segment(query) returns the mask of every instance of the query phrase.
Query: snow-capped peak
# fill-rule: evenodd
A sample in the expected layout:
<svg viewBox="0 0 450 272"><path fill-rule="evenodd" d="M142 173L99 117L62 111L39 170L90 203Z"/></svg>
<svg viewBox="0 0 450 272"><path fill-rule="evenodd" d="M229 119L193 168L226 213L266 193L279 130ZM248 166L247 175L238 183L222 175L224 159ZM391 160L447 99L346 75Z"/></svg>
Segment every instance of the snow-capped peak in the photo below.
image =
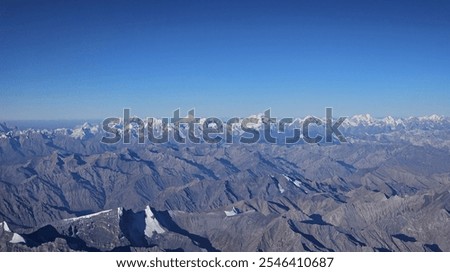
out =
<svg viewBox="0 0 450 272"><path fill-rule="evenodd" d="M82 139L87 136L90 135L96 134L99 130L99 126L97 125L91 125L90 123L86 122L81 126L79 126L73 129L72 134L71 132L70 136L77 139Z"/></svg>
<svg viewBox="0 0 450 272"><path fill-rule="evenodd" d="M146 226L145 228L145 232L144 232L147 237L151 237L155 234L153 233L161 234L165 232L165 230L160 226L159 222L154 215L149 206L146 206L145 213L146 216L145 221Z"/></svg>
<svg viewBox="0 0 450 272"><path fill-rule="evenodd" d="M396 125L396 121L392 116L388 116L383 119L383 120L386 124L391 125Z"/></svg>
<svg viewBox="0 0 450 272"><path fill-rule="evenodd" d="M86 122L80 127L84 129L89 129L93 127L89 122Z"/></svg>
<svg viewBox="0 0 450 272"><path fill-rule="evenodd" d="M418 119L421 121L426 121L437 122L441 122L445 119L444 118L443 116L440 116L436 114L432 114L432 115L420 117Z"/></svg>
<svg viewBox="0 0 450 272"><path fill-rule="evenodd" d="M14 234L9 242L10 243L14 244L21 243L25 243L25 239L20 235L16 233L12 232L7 223L8 222L2 222L1 221L0 226L6 232Z"/></svg>
<svg viewBox="0 0 450 272"><path fill-rule="evenodd" d="M359 115L356 115L350 118L350 120L354 122L358 125L360 124L365 125L371 125L375 123L375 119L369 114L363 114Z"/></svg>
<svg viewBox="0 0 450 272"><path fill-rule="evenodd" d="M9 227L7 223L8 222L1 222L0 225L3 229L4 231L8 232L12 232Z"/></svg>

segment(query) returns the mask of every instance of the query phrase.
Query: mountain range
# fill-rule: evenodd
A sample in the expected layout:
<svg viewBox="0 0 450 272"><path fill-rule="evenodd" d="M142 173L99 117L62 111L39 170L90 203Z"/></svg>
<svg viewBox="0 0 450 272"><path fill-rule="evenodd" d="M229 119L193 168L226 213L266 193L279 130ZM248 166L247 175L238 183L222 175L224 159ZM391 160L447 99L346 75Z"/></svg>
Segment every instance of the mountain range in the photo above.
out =
<svg viewBox="0 0 450 272"><path fill-rule="evenodd" d="M450 118L436 115L406 118L374 118L367 114L346 118L340 129L348 142L318 143L272 144L261 141L253 144L165 143L137 143L135 130L132 143L105 144L100 141L105 134L100 124L85 124L72 128L42 129L21 129L0 123L0 251L450 251ZM287 128L288 134L301 125L305 119L296 119ZM257 130L262 129L262 120L252 127ZM236 127L238 135L244 133Z"/></svg>

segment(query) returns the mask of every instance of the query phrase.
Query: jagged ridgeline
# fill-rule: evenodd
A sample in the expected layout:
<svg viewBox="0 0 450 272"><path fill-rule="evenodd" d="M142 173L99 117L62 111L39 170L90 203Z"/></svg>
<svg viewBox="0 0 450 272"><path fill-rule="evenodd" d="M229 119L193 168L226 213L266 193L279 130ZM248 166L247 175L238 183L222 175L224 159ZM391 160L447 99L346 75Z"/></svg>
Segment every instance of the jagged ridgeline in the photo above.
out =
<svg viewBox="0 0 450 272"><path fill-rule="evenodd" d="M450 123L448 118L437 116L401 119L388 118L378 119L363 115L347 119L341 129L347 139L347 143L309 144L301 143L290 145L259 142L254 144L196 144L156 143L138 144L134 137L131 144L101 144L104 134L99 125L86 124L72 129L32 129L12 128L6 124L0 125L0 251L450 251Z"/></svg>

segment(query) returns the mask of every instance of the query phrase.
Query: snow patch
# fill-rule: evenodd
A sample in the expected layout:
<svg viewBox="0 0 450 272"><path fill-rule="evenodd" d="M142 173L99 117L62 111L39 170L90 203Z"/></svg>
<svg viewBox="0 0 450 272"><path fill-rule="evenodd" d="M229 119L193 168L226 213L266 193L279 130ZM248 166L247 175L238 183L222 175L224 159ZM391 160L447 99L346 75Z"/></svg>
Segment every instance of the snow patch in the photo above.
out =
<svg viewBox="0 0 450 272"><path fill-rule="evenodd" d="M302 182L298 180L292 178L284 174L283 175L286 179L287 180L290 182L292 182L296 187L301 188Z"/></svg>
<svg viewBox="0 0 450 272"><path fill-rule="evenodd" d="M11 238L10 243L14 244L21 243L25 243L25 239L20 235L15 233L13 233L13 237Z"/></svg>
<svg viewBox="0 0 450 272"><path fill-rule="evenodd" d="M286 179L287 180L291 182L292 182L292 179L288 176L284 174L283 175Z"/></svg>
<svg viewBox="0 0 450 272"><path fill-rule="evenodd" d="M117 208L118 219L120 219L123 214L123 208L119 207L120 208Z"/></svg>
<svg viewBox="0 0 450 272"><path fill-rule="evenodd" d="M284 189L279 182L278 182L277 186L280 192L280 193L284 193L286 191Z"/></svg>
<svg viewBox="0 0 450 272"><path fill-rule="evenodd" d="M25 243L25 239L20 235L16 233L14 233L11 230L6 222L1 222L0 224L0 228L4 228L2 229L6 232L13 233L13 234L12 239L11 237L10 243L16 244L19 243Z"/></svg>
<svg viewBox="0 0 450 272"><path fill-rule="evenodd" d="M8 232L12 232L9 227L7 223L6 222L2 222L1 224L0 222L0 226L2 226L4 231Z"/></svg>
<svg viewBox="0 0 450 272"><path fill-rule="evenodd" d="M145 220L146 225L145 230L145 235L148 237L152 237L154 233L163 234L165 231L160 225L158 221L154 216L149 206L147 206L145 210L146 217Z"/></svg>
<svg viewBox="0 0 450 272"><path fill-rule="evenodd" d="M226 216L229 217L231 217L237 215L239 213L235 207L233 207L231 211L224 211Z"/></svg>

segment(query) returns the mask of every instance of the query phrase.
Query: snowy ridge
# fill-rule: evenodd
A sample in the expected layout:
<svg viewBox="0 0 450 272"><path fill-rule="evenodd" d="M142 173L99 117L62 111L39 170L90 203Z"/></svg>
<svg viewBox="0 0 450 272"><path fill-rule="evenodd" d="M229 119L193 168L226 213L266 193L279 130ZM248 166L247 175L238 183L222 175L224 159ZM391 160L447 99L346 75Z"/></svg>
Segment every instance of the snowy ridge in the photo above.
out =
<svg viewBox="0 0 450 272"><path fill-rule="evenodd" d="M160 225L158 221L155 217L149 206L146 206L145 212L146 216L145 221L146 226L145 228L145 232L144 232L147 237L152 237L155 233L160 234L164 233L165 231Z"/></svg>
<svg viewBox="0 0 450 272"><path fill-rule="evenodd" d="M95 213L86 215L78 217L70 218L62 220L66 222L71 222L76 221L82 219L86 219L90 218L103 214L113 211L111 209L109 210L102 211Z"/></svg>
<svg viewBox="0 0 450 272"><path fill-rule="evenodd" d="M422 130L435 129L450 129L450 118L436 114L432 114L428 116L401 118L396 118L389 116L382 118L376 118L368 114L361 114L346 118L341 127L345 129L360 128L376 128L390 131L397 130L424 129ZM64 128L57 128L52 130L42 129L30 129L20 130L16 128L9 128L6 123L0 123L0 139L4 139L19 136L28 136L32 134L40 134L52 137L61 136L69 136L75 139L82 140L104 132L100 124L93 125L88 123L85 123L72 129ZM255 123L251 122L246 124L249 129L262 130L265 117L263 113L258 114L249 116L248 118L254 118ZM286 128L301 127L304 122L312 115L304 118L295 118L293 122L286 124ZM161 133L163 124L163 119L153 118L154 131L156 136ZM200 136L203 129L203 125L207 118L199 118L199 123L195 125L195 135ZM240 135L244 133L240 123L232 123L232 129L236 134ZM124 130L123 119L120 123L112 126L122 134ZM138 129L138 125L132 122L130 126L133 136L136 136ZM180 124L180 134L185 135L188 127L186 124ZM174 131L177 127L170 122L167 125L169 131ZM148 128L148 122L144 120L144 128ZM325 123L325 119L319 118ZM271 128L275 128L274 123ZM244 120L241 117L240 121Z"/></svg>

